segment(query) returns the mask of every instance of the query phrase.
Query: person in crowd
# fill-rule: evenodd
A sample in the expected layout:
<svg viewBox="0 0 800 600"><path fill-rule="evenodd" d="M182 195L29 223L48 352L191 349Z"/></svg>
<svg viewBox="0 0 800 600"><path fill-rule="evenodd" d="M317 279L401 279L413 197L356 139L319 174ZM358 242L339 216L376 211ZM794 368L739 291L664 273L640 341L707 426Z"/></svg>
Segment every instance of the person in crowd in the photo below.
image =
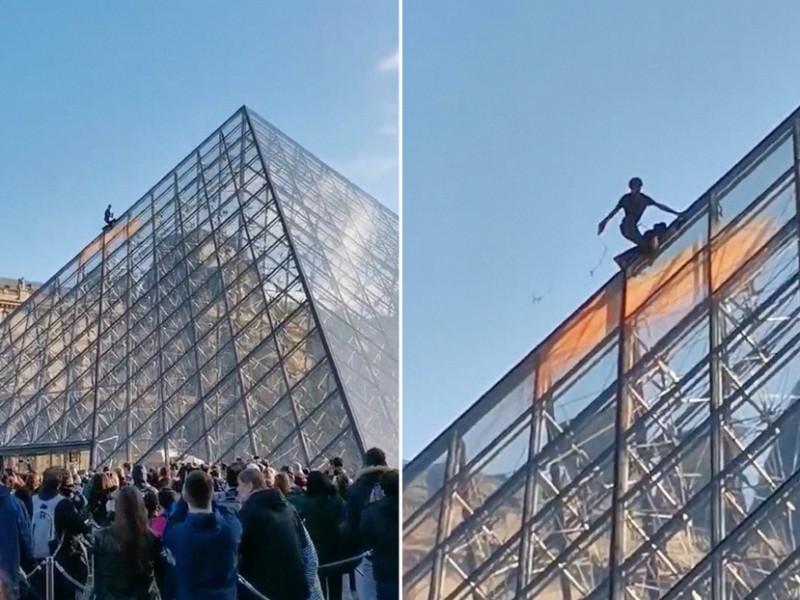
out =
<svg viewBox="0 0 800 600"><path fill-rule="evenodd" d="M164 530L166 527L167 523L172 515L176 504L175 492L167 486L160 489L157 495L158 502L160 506L162 515L165 519ZM163 535L163 529L162 531L162 537Z"/></svg>
<svg viewBox="0 0 800 600"><path fill-rule="evenodd" d="M380 448L371 448L364 454L364 468L353 483L348 487L346 527L348 539L348 546L352 557L361 553L366 549L362 546L360 531L361 517L364 510L367 505L378 500L384 496L380 483L381 476L388 470L385 453ZM373 572L373 566L371 557L366 557L358 566L355 577L357 592L359 600L375 600L377 594Z"/></svg>
<svg viewBox="0 0 800 600"><path fill-rule="evenodd" d="M38 492L42 482L42 475L34 471L29 471L25 477L25 485L17 491L17 497L25 503L29 518L32 516L32 497Z"/></svg>
<svg viewBox="0 0 800 600"><path fill-rule="evenodd" d="M311 471L308 477L305 498L302 507L301 515L318 554L319 563L324 565L348 558L343 554L344 538L342 530L345 519L345 504L327 475L320 471ZM319 577L326 600L342 600L342 579L347 567L343 564L319 569Z"/></svg>
<svg viewBox="0 0 800 600"><path fill-rule="evenodd" d="M133 467L132 477L133 481L133 485L140 493L144 494L148 492L156 493L156 489L147 482L147 472L143 465L138 464Z"/></svg>
<svg viewBox="0 0 800 600"><path fill-rule="evenodd" d="M43 473L43 482L39 492L33 498L32 533L33 557L38 560L52 555L69 576L84 585L88 577L88 557L81 537L91 533L91 528L81 514L86 507L85 497L74 491L69 473L60 467L50 467ZM74 587L57 571L55 582L55 599L59 600L74 597ZM43 589L41 580L37 580L37 587L40 593Z"/></svg>
<svg viewBox="0 0 800 600"><path fill-rule="evenodd" d="M378 600L398 600L399 572L400 559L399 554L399 528L400 524L399 507L399 471L394 469L384 472L380 479L380 484L384 497L366 506L361 518L360 533L362 548L372 552L372 565Z"/></svg>
<svg viewBox="0 0 800 600"><path fill-rule="evenodd" d="M156 567L160 559L160 543L148 527L146 508L141 494L135 487L124 487L116 497L115 518L113 525L96 531L93 547L95 562L95 576L94 589L96 600L158 600L160 596L156 581Z"/></svg>
<svg viewBox="0 0 800 600"><path fill-rule="evenodd" d="M7 586L5 591L10 600L16 600L20 593L20 569L29 572L35 564L32 552L32 544L28 514L23 502L13 495L10 488L0 485L0 588L3 582Z"/></svg>
<svg viewBox="0 0 800 600"><path fill-rule="evenodd" d="M103 494L106 499L105 510L107 523L113 522L116 496L121 488L125 485L124 481L124 477L120 477L119 471L115 470L111 470L103 474L107 477L107 481L103 484L107 486L107 493Z"/></svg>
<svg viewBox="0 0 800 600"><path fill-rule="evenodd" d="M183 485L183 494L188 506L188 513L183 521L169 526L164 533L164 542L167 552L167 559L174 569L171 579L174 585L174 592L170 591L177 600L237 600L237 551L242 535L242 527L235 517L227 511L213 510L212 505L213 483L209 475L200 470L195 470L187 475Z"/></svg>
<svg viewBox="0 0 800 600"><path fill-rule="evenodd" d="M238 476L244 468L243 463L235 463L226 468L226 476L227 490L215 494L215 498L220 506L225 507L233 513L237 514L241 508L241 503L238 497Z"/></svg>
<svg viewBox="0 0 800 600"><path fill-rule="evenodd" d="M307 576L304 555L306 533L299 515L287 501L280 489L270 487L274 482L266 480L260 469L247 467L238 476L238 492L242 506L239 515L242 526L242 541L240 547L240 574L259 592L272 600L305 600L310 597L312 590ZM246 600L256 598L251 592L245 591L240 597ZM313 577L317 578L315 565Z"/></svg>
<svg viewBox="0 0 800 600"><path fill-rule="evenodd" d="M107 526L111 521L108 505L112 493L116 491L116 483L109 472L104 473L97 473L93 476L88 497L88 508L95 523L102 527Z"/></svg>
<svg viewBox="0 0 800 600"><path fill-rule="evenodd" d="M146 509L149 529L157 539L161 540L166 526L166 517L160 504L158 498L158 494L148 490L143 497L144 505Z"/></svg>
<svg viewBox="0 0 800 600"><path fill-rule="evenodd" d="M165 465L159 469L157 480L155 487L160 490L170 485L171 481L170 473L169 469Z"/></svg>
<svg viewBox="0 0 800 600"><path fill-rule="evenodd" d="M280 472L275 475L273 484L275 488L279 490L290 504L297 510L301 510L305 499L301 489L294 486L292 477L287 472Z"/></svg>

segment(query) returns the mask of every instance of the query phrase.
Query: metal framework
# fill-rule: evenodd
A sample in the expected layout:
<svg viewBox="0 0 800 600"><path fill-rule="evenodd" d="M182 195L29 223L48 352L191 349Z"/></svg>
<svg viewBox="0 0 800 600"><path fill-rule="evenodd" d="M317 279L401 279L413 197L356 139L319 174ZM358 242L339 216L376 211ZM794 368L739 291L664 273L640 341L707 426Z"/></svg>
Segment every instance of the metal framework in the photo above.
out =
<svg viewBox="0 0 800 600"><path fill-rule="evenodd" d="M392 461L398 457L398 217L244 106L72 260L0 325L0 455L80 446L90 450L93 466L124 461L162 462L191 456L213 462L257 453L281 464L294 460L313 466L336 454L357 466L366 447L380 445Z"/></svg>
<svg viewBox="0 0 800 600"><path fill-rule="evenodd" d="M800 598L800 432L800 259L797 215L800 204L800 112L799 108L693 205L685 229L665 246L653 265L618 274L404 468L404 597L412 599L502 598L559 599L713 599Z"/></svg>

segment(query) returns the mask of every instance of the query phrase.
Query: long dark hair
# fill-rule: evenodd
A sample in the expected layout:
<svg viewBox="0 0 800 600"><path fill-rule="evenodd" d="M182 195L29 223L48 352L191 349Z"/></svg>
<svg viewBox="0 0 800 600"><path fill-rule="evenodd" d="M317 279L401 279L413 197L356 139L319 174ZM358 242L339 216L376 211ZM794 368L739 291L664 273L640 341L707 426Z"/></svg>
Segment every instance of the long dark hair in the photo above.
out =
<svg viewBox="0 0 800 600"><path fill-rule="evenodd" d="M134 486L127 486L120 489L115 501L115 518L111 528L111 534L120 552L131 569L146 570L150 557L150 545L152 541L151 535L148 529L147 512L140 492Z"/></svg>

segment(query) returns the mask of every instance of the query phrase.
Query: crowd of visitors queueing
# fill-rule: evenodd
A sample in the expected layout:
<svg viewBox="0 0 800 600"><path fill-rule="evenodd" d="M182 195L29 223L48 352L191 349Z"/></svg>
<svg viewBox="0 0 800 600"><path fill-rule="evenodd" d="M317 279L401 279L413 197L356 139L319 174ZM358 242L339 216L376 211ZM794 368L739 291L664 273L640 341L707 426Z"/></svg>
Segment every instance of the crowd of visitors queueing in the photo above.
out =
<svg viewBox="0 0 800 600"><path fill-rule="evenodd" d="M258 457L216 465L185 463L154 469L129 464L85 473L54 466L39 474L26 467L4 470L0 484L0 600L45 599L46 566L52 557L55 600L95 598L99 600L323 600L396 600L399 596L399 472L387 466L384 452L374 447L364 454L364 469L350 477L340 458L332 458L323 470L309 470L298 464L277 469Z"/></svg>

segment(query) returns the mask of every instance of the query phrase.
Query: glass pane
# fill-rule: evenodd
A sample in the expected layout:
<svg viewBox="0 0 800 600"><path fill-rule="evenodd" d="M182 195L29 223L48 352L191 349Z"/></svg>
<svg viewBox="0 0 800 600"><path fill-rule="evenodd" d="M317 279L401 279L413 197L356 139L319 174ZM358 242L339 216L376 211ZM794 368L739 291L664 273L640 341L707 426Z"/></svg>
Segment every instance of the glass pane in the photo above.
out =
<svg viewBox="0 0 800 600"><path fill-rule="evenodd" d="M715 197L721 213L719 220L715 224L715 228L720 228L740 214L745 208L753 202L779 178L782 174L790 169L794 161L793 150L793 139L789 130L759 158L732 182L724 184L719 190L715 191Z"/></svg>

